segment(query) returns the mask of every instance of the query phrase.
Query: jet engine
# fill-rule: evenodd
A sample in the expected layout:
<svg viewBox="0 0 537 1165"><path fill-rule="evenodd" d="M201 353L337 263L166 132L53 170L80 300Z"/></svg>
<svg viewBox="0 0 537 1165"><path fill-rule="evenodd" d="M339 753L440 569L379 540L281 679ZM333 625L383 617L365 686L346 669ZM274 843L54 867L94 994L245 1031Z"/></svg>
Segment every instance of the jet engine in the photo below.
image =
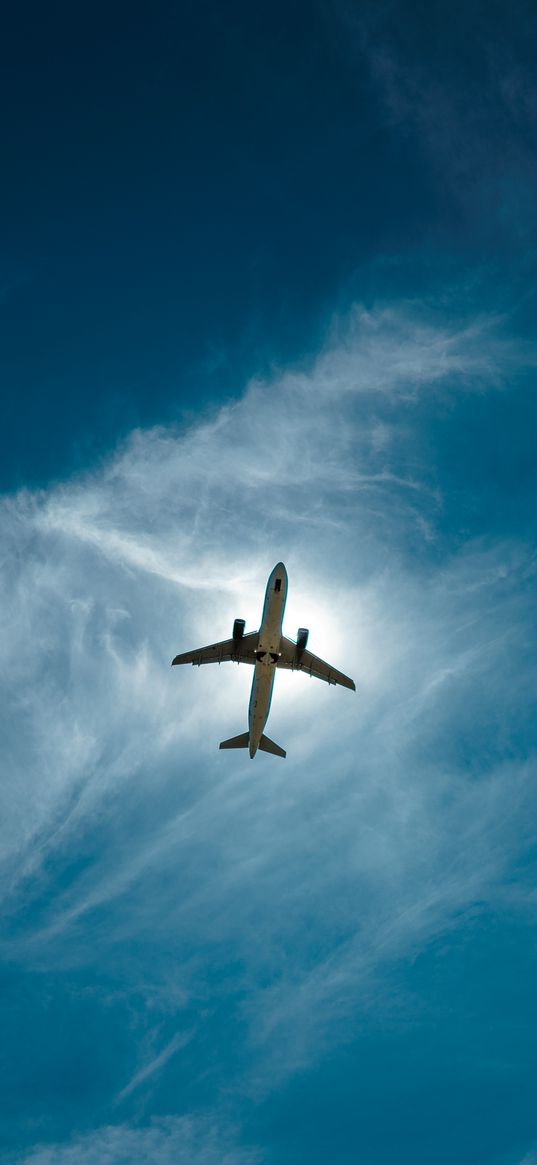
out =
<svg viewBox="0 0 537 1165"><path fill-rule="evenodd" d="M297 634L297 651L303 651L306 647L307 643L309 634L309 630L305 628L299 628Z"/></svg>
<svg viewBox="0 0 537 1165"><path fill-rule="evenodd" d="M244 634L245 624L245 620L236 618L233 625L233 630L232 634L233 640L238 641L242 639Z"/></svg>

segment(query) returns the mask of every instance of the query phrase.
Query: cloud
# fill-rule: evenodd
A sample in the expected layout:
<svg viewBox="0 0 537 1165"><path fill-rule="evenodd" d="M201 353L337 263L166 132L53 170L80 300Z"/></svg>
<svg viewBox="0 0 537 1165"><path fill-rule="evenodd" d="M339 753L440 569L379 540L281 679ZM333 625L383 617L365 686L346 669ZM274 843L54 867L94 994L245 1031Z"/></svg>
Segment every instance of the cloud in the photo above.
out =
<svg viewBox="0 0 537 1165"><path fill-rule="evenodd" d="M137 1071L128 1083L117 1096L116 1103L120 1103L128 1097L137 1088L165 1066L172 1056L178 1051L185 1046L190 1038L188 1034L177 1033L156 1056L154 1056Z"/></svg>
<svg viewBox="0 0 537 1165"><path fill-rule="evenodd" d="M3 853L14 877L21 874L113 785L127 778L149 757L160 758L186 736L192 741L200 725L195 693L214 680L208 676L196 677L179 724L176 711L177 687L186 694L185 677L168 673L168 660L182 645L225 635L239 603L251 626L257 625L260 587L272 559L285 555L292 563L292 612L300 620L298 600L312 608L312 570L318 570L318 547L333 547L337 557L327 577L314 582L326 613L331 586L346 592L346 604L354 607L355 589L372 570L384 570L382 538L395 554L410 534L420 543L431 537L441 499L416 457L411 418L420 396L483 389L534 356L522 353L485 318L471 324L434 326L410 313L385 309L373 314L356 310L345 329L334 327L324 352L308 371L277 375L271 384L253 383L241 399L185 433L159 429L136 433L99 472L36 495L23 493L5 500L2 515L5 554L2 578L4 622L3 683L9 781L4 817ZM227 681L234 693L243 681L233 676ZM316 639L317 649L329 650L329 643Z"/></svg>
<svg viewBox="0 0 537 1165"><path fill-rule="evenodd" d="M177 1030L195 1033L185 1044L176 1033L157 1054L136 1028L109 1099L141 1105L211 1036L211 1063L219 1062L227 1092L257 1098L346 1038L349 1016L402 1015L406 1001L394 970L501 894L504 881L528 842L535 807L531 699L536 681L533 643L535 562L530 546L464 522L452 532L443 525L452 487L435 458L436 425L462 425L467 400L514 391L535 353L509 336L506 321L425 316L409 303L403 310L355 311L344 326L335 322L322 353L309 366L249 385L243 397L187 430L138 431L98 470L37 494L22 493L5 500L2 509L4 639L1 704L6 747L2 815L3 955L36 973L115 970L121 990L144 998L143 1034L168 1010ZM312 648L355 677L359 693L329 689L302 676L279 676L269 732L288 749L288 760L226 756L217 751L218 741L245 728L250 672L245 668L170 669L175 652L228 635L236 615L257 627L266 575L282 557L291 577L285 629L310 626ZM57 1149L36 1148L28 1164L129 1159L165 1160L187 1127L178 1120L142 1130L117 1125ZM233 1024L232 1053L215 1020L224 1010Z"/></svg>
<svg viewBox="0 0 537 1165"><path fill-rule="evenodd" d="M23 494L4 503L3 519L5 538L4 611L15 612L5 628L4 677L14 716L29 727L21 738L26 770L24 785L14 778L6 811L19 816L6 827L6 846L25 846L62 803L60 832L85 809L86 803L150 756L168 751L186 731L174 712L177 685L189 684L188 717L195 732L199 721L192 682L214 685L211 675L179 676L166 671L170 656L187 641L226 635L235 609L245 596L249 625L257 625L260 590L267 567L280 552L293 560L291 597L298 583L309 607L313 585L326 600L333 582L353 608L368 577L366 603L371 603L370 556L385 570L382 548L371 529L376 525L394 553L410 534L423 540L421 521L432 523L441 501L416 460L410 474L399 467L401 445L413 447L408 428L419 394L479 389L510 374L521 358L513 344L496 336L490 322L440 329L386 309L376 316L357 311L343 337L335 332L313 369L251 386L243 399L185 434L159 430L136 433L100 473L37 496ZM469 587L484 587L510 569L500 551L470 549L452 571L452 586L466 598ZM340 550L327 581L310 577L318 542ZM394 424L391 417L394 398L398 412ZM35 773L34 797L27 797Z"/></svg>
<svg viewBox="0 0 537 1165"><path fill-rule="evenodd" d="M512 242L515 233L531 231L531 206L535 180L534 149L528 145L537 105L537 92L529 49L536 26L527 6L515 6L507 22L501 5L484 13L478 4L438 5L423 14L418 27L415 20L401 21L394 4L363 4L334 0L336 22L345 30L345 52L353 51L365 63L382 104L386 124L409 136L435 174L438 195L445 206L446 197L471 214L473 228L480 234L484 227L510 225Z"/></svg>
<svg viewBox="0 0 537 1165"><path fill-rule="evenodd" d="M183 1118L167 1118L153 1121L150 1126L142 1128L132 1127L126 1124L105 1126L69 1143L37 1146L28 1153L17 1158L17 1165L130 1165L134 1162L162 1165L255 1165L262 1160L258 1152L246 1149L230 1147L230 1135L227 1129L224 1135L209 1123Z"/></svg>

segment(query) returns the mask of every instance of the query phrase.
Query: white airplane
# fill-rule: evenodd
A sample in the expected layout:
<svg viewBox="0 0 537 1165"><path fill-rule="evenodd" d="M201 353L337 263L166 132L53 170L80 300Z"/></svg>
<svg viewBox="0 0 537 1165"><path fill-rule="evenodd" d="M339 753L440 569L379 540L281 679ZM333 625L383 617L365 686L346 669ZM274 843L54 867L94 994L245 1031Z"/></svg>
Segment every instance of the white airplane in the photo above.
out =
<svg viewBox="0 0 537 1165"><path fill-rule="evenodd" d="M287 570L280 561L269 576L264 603L260 631L244 635L245 620L235 619L231 639L176 656L171 665L191 663L197 665L214 662L232 661L254 664L254 671L248 717L249 731L220 743L219 749L248 748L250 757L254 757L258 749L285 758L286 752L263 734L270 710L276 667L300 670L334 685L339 684L355 691L355 683L348 677L307 650L308 630L299 627L296 644L282 635L282 626L288 586Z"/></svg>

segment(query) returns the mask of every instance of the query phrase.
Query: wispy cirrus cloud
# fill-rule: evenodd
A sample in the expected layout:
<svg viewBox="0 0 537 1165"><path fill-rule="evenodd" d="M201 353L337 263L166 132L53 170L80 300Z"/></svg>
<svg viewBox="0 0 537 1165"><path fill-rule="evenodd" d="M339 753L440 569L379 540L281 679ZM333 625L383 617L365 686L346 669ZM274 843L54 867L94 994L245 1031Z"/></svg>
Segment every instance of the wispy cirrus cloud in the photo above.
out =
<svg viewBox="0 0 537 1165"><path fill-rule="evenodd" d="M181 638L214 636L217 596L231 619L232 605L251 593L246 612L250 621L257 620L258 593L268 556L284 553L299 564L304 556L303 578L311 572L315 542L339 546L339 570L343 586L361 580L357 570L384 569L378 530L396 554L410 528L418 543L431 537L441 500L439 488L420 459L412 428L417 400L436 392L479 391L533 359L533 353L498 335L490 321L437 328L415 316L386 309L377 314L356 312L346 330L334 327L325 351L308 371L277 376L271 385L253 384L241 402L228 406L186 434L160 430L137 433L99 473L39 495L21 494L4 502L4 678L8 703L15 703L6 728L19 716L29 727L13 746L13 765L25 757L25 790L13 779L8 800L6 846L18 848L64 795L71 799L82 780L81 805L103 781L90 771L129 772L132 759L174 739L173 688L163 665L177 645L178 612L183 604ZM27 783L35 772L35 788L29 803Z"/></svg>
<svg viewBox="0 0 537 1165"><path fill-rule="evenodd" d="M379 96L386 126L400 137L403 133L429 169L442 206L453 205L466 216L478 240L493 230L506 231L511 245L511 263L516 239L526 244L534 229L531 209L537 176L531 130L537 104L537 96L531 52L537 30L533 10L525 3L515 5L508 18L501 4L485 11L481 4L438 4L423 13L418 34L413 23L402 19L397 5L392 3L356 4L349 0L334 0L335 25L346 32L342 52L356 54L356 59L369 70L374 92Z"/></svg>
<svg viewBox="0 0 537 1165"><path fill-rule="evenodd" d="M535 563L531 546L464 523L452 534L444 528L451 487L434 458L435 428L473 396L511 391L535 355L508 335L504 320L433 322L408 305L404 311L355 312L345 327L334 324L324 351L309 367L248 386L244 396L186 432L161 429L136 433L100 470L37 495L19 494L4 504L4 633L2 714L7 745L2 820L3 953L38 976L51 966L60 975L113 966L124 994L145 1000L107 1102L138 1105L188 1062L193 1079L205 1071L204 1040L210 1039L217 1108L223 1083L254 1101L343 1041L350 1015L400 1014L405 991L392 985L394 970L484 904L497 901L514 862L527 846L534 803L535 749L530 716L536 669L532 652ZM250 672L232 668L170 671L174 651L227 635L237 613L256 627L266 574L280 557L291 574L286 629L310 625L312 647L356 676L358 696L316 685L303 676L278 676L271 731L289 750L285 765L219 755L217 741L244 725ZM104 1153L147 1153L164 1162L180 1143L181 1123L138 1129L104 1125L92 1138L34 1151L25 1164L90 1162ZM158 1052L146 1040L165 1009L192 1038L173 1035ZM230 1041L221 1009L233 1016L232 1063L224 1067Z"/></svg>
<svg viewBox="0 0 537 1165"><path fill-rule="evenodd" d="M116 1099L116 1104L120 1104L152 1076L159 1072L176 1053L188 1043L190 1035L181 1032L175 1034L156 1055L152 1055L138 1070L119 1093Z"/></svg>
<svg viewBox="0 0 537 1165"><path fill-rule="evenodd" d="M158 1165L248 1165L257 1165L263 1160L259 1152L239 1147L230 1147L230 1136L228 1130L223 1133L211 1126L210 1120L203 1121L184 1118L165 1118L153 1121L149 1127L137 1128L127 1124L104 1126L78 1139L62 1144L37 1146L28 1154L17 1158L17 1165L103 1165L130 1165L135 1161L150 1161Z"/></svg>

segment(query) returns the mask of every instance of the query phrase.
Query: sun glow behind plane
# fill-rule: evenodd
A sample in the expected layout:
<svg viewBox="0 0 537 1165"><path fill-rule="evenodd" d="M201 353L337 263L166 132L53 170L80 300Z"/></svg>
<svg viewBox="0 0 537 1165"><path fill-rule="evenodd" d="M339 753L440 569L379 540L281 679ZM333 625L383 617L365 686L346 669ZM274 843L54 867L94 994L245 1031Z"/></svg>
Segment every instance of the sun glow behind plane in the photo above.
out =
<svg viewBox="0 0 537 1165"><path fill-rule="evenodd" d="M258 750L286 757L286 750L265 735L264 730L270 712L275 678L278 673L303 672L331 686L339 685L355 691L355 682L332 663L320 657L307 646L309 631L302 620L300 635L297 630L293 639L284 633L283 622L288 592L288 574L284 563L280 560L270 573L266 586L259 626L254 630L245 630L246 620L244 616L233 616L231 636L210 643L204 646L181 652L172 659L172 665L243 664L253 665L252 687L248 710L248 731L236 733L220 743L220 749L229 750L247 748L252 759ZM305 603L306 608L318 621L319 611L315 603Z"/></svg>

